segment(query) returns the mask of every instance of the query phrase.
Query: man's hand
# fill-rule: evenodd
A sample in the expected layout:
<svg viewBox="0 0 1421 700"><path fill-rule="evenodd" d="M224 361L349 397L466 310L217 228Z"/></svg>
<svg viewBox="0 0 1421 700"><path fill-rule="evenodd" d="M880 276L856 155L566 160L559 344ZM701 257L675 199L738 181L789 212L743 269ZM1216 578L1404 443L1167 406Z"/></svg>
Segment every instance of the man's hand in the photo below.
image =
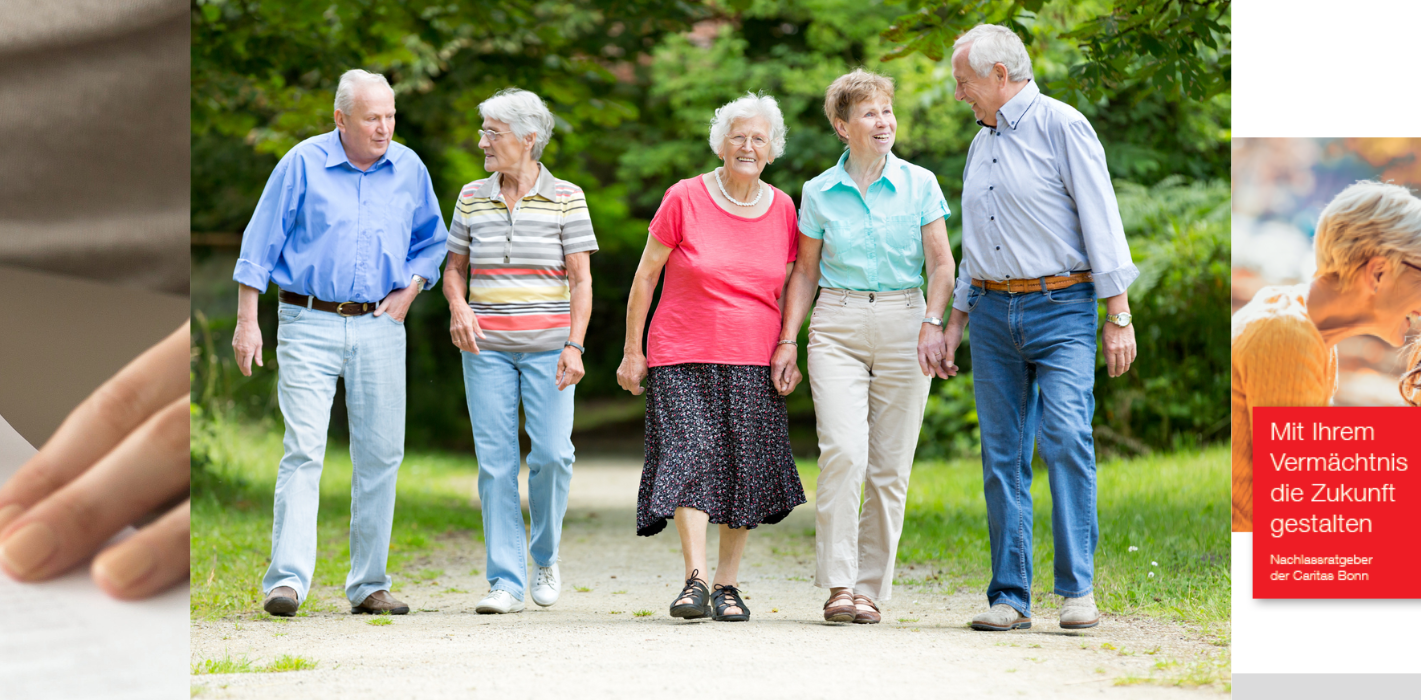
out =
<svg viewBox="0 0 1421 700"><path fill-rule="evenodd" d="M1108 375L1112 378L1118 377L1127 372L1136 358L1137 351L1134 328L1133 324L1123 327L1107 321L1103 331L1104 352L1107 362Z"/></svg>
<svg viewBox="0 0 1421 700"><path fill-rule="evenodd" d="M778 393L782 396L786 396L794 391L802 376L797 364L797 346L786 343L778 345L772 357L771 370L771 379Z"/></svg>
<svg viewBox="0 0 1421 700"><path fill-rule="evenodd" d="M567 387L577 384L585 374L580 351L572 347L565 347L560 355L556 374L558 391L561 391Z"/></svg>
<svg viewBox="0 0 1421 700"><path fill-rule="evenodd" d="M378 305L373 315L377 317L383 313L388 314L395 320L402 323L407 315L408 310L419 290L419 288L412 284L404 288L392 291Z"/></svg>
<svg viewBox="0 0 1421 700"><path fill-rule="evenodd" d="M955 362L955 354L960 346L964 330L967 324L968 315L964 312L952 308L943 330L943 349L944 353L943 366L949 376L956 376L958 368Z"/></svg>
<svg viewBox="0 0 1421 700"><path fill-rule="evenodd" d="M249 319L239 316L235 330L232 343L236 356L238 369L245 376L251 376L252 372L251 366L254 359L257 366L264 366L261 353L263 342L261 331L255 317Z"/></svg>
<svg viewBox="0 0 1421 700"><path fill-rule="evenodd" d="M148 597L187 577L189 568L190 409L188 396L189 330L188 323L132 361L75 408L45 445L0 490L0 568L19 581L40 581L58 576L89 557L118 531L158 511L162 515L134 535L98 554L90 569L97 584L113 597L132 599Z"/></svg>
<svg viewBox="0 0 1421 700"><path fill-rule="evenodd" d="M640 353L626 353L617 371L618 384L624 389L635 395L640 395L645 391L641 384L648 374L647 360L644 355Z"/></svg>
<svg viewBox="0 0 1421 700"><path fill-rule="evenodd" d="M450 333L453 343L462 351L478 354L479 350L476 339L483 339L485 336L478 324L476 316L469 306L463 303L450 305L451 315Z"/></svg>

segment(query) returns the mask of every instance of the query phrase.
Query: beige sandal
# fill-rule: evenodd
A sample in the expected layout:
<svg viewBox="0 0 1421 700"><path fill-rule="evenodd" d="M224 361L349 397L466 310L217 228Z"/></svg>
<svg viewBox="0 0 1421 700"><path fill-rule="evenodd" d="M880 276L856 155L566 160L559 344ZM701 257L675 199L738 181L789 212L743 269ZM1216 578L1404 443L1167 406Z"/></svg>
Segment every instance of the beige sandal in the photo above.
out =
<svg viewBox="0 0 1421 700"><path fill-rule="evenodd" d="M847 589L829 597L824 606L824 620L830 622L854 622L857 614L853 593Z"/></svg>
<svg viewBox="0 0 1421 700"><path fill-rule="evenodd" d="M876 624L881 622L881 614L873 600L863 595L854 595L853 600L855 607L855 614L852 621L861 624ZM867 606L867 611L861 606Z"/></svg>

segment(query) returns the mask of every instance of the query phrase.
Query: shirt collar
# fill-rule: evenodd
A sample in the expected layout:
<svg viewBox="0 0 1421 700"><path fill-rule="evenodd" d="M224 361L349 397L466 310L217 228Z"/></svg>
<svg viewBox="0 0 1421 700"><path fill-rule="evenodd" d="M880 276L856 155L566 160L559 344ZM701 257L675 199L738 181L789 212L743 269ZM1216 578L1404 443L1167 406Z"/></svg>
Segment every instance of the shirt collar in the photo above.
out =
<svg viewBox="0 0 1421 700"><path fill-rule="evenodd" d="M1035 102L1041 93L1033 78L1011 99L998 110L997 117L997 129L1002 130L1004 124L1013 130L1017 129L1021 119ZM987 126L984 122L977 120L978 126Z"/></svg>
<svg viewBox="0 0 1421 700"><path fill-rule="evenodd" d="M539 163L540 172L538 178L529 194L537 194L551 201L555 201L556 178L550 172L545 165ZM501 185L501 173L494 172L492 176L488 178L474 191L473 196L480 198L493 198L499 193Z"/></svg>
<svg viewBox="0 0 1421 700"><path fill-rule="evenodd" d="M889 183L896 191L901 190L905 182L899 159L890 151L887 155L887 160L879 179L887 179ZM820 189L826 191L834 186L841 183L849 187L858 188L851 176L847 173L846 164L849 153L848 149L845 149L834 169L835 177L827 178Z"/></svg>
<svg viewBox="0 0 1421 700"><path fill-rule="evenodd" d="M360 170L349 161L340 137L340 129L336 128L329 132L326 146L327 156L325 167L330 168L344 163L349 165L353 169ZM379 168L383 164L388 162L394 168L395 161L391 156L394 152L396 144L392 141L386 151L368 170L372 171Z"/></svg>

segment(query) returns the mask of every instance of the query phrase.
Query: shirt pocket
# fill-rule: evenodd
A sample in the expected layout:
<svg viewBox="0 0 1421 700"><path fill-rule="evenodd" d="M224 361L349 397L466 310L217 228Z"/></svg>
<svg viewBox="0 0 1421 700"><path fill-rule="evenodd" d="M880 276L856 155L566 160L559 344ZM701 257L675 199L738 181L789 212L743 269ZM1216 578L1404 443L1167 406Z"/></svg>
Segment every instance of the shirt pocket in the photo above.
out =
<svg viewBox="0 0 1421 700"><path fill-rule="evenodd" d="M906 262L908 267L916 268L922 266L923 253L921 231L918 216L889 216L885 221L881 244L882 252L899 265Z"/></svg>

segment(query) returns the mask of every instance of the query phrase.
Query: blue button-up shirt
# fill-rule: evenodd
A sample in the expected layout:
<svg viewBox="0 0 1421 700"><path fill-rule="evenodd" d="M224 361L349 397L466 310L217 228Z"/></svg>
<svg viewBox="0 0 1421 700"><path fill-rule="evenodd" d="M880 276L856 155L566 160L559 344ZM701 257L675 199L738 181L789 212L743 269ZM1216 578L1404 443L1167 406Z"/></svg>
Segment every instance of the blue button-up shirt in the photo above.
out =
<svg viewBox="0 0 1421 700"><path fill-rule="evenodd" d="M1091 270L1098 299L1122 294L1140 274L1131 259L1101 144L1089 122L1076 109L1042 94L1033 80L997 111L997 128L983 127L971 143L964 172L962 260L956 284L954 308L967 312L967 298L972 278L988 280L1029 279Z"/></svg>
<svg viewBox="0 0 1421 700"><path fill-rule="evenodd" d="M437 281L448 235L426 166L412 150L392 141L385 155L363 172L349 162L336 129L298 144L281 159L269 179L244 235L233 280L264 291L270 281L285 290L329 301L378 302L395 289L407 287L416 273L426 280L425 290Z"/></svg>
<svg viewBox="0 0 1421 700"><path fill-rule="evenodd" d="M866 195L860 191L844 167L849 154L847 149L836 165L803 185L798 226L801 234L823 240L820 265L820 286L860 291L889 291L920 287L923 283L924 253L920 227L951 214L936 178L930 171L897 158L890 152L880 178L869 185Z"/></svg>

